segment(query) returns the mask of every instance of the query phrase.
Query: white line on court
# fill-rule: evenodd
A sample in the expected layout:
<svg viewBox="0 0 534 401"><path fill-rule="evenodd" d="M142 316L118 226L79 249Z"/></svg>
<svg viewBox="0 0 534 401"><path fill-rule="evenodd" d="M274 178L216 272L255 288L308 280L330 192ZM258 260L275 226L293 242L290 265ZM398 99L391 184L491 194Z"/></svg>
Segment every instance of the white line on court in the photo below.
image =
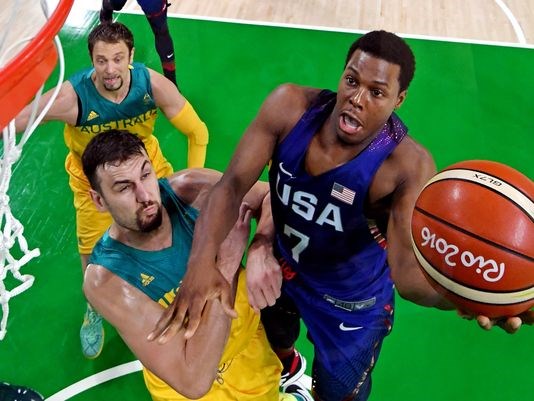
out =
<svg viewBox="0 0 534 401"><path fill-rule="evenodd" d="M143 368L141 364L138 360L130 362L110 368L81 380L63 389L46 399L46 401L65 401L91 388L108 381L125 375L139 371Z"/></svg>
<svg viewBox="0 0 534 401"><path fill-rule="evenodd" d="M501 0L495 0L509 19L515 30L519 43L513 42L493 41L439 36L397 33L400 36L404 38L426 40L445 42L461 43L507 47L513 47L530 49L534 49L534 44L528 44L521 28L517 20L508 8L503 4ZM365 30L351 29L312 25L283 23L254 20L247 20L186 14L176 13L168 13L168 16L178 18L194 20L252 25L313 30L332 32L348 33L363 34L367 32ZM118 13L145 15L141 10L135 9L135 5L130 5L130 8L122 10ZM98 11L100 6L91 5L89 2L86 6L88 10Z"/></svg>
<svg viewBox="0 0 534 401"><path fill-rule="evenodd" d="M81 380L59 391L46 399L46 401L65 401L79 394L103 383L141 370L143 365L137 360L130 362L110 368ZM300 380L305 387L309 389L311 388L311 376L304 375Z"/></svg>
<svg viewBox="0 0 534 401"><path fill-rule="evenodd" d="M518 39L518 42L522 44L526 44L527 42L525 36L519 23L512 12L502 0L494 0L497 4L502 10L509 20L515 32Z"/></svg>
<svg viewBox="0 0 534 401"><path fill-rule="evenodd" d="M300 24L296 24L250 20L195 15L175 13L168 13L168 16L178 18L194 20L250 25L276 27L322 31L333 32L363 34L369 32L364 30L341 28ZM505 47L514 47L530 49L534 49L534 45L527 43L524 34L521 43L511 42L495 41L449 37L428 35L408 34L397 32L395 33L404 38L446 42L486 45ZM143 11L137 10L122 11L122 13L144 15ZM521 27L519 29L522 35Z"/></svg>

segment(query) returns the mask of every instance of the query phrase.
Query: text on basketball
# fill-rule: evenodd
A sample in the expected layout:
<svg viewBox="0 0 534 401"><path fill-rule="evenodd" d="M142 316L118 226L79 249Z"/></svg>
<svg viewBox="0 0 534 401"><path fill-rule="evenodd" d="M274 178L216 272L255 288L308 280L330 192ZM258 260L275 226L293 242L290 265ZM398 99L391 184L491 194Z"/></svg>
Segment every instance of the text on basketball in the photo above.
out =
<svg viewBox="0 0 534 401"><path fill-rule="evenodd" d="M439 254L444 255L444 260L447 265L451 267L457 266L457 260L466 268L475 267L476 273L481 274L484 280L490 282L497 282L504 276L505 270L505 263L499 263L492 259L486 259L482 256L476 256L471 252L467 250L461 251L458 246L452 244L448 244L445 239L437 237L436 234L432 233L428 227L421 228L421 235L422 241L421 246L428 246L432 249L435 249Z"/></svg>

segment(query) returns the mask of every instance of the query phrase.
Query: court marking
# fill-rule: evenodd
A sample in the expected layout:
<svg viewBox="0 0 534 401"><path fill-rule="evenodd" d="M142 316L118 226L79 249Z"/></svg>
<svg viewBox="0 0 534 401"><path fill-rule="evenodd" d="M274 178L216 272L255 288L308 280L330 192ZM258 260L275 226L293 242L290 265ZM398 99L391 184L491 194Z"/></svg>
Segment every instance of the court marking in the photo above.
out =
<svg viewBox="0 0 534 401"><path fill-rule="evenodd" d="M395 33L404 38L421 40L447 42L505 47L513 47L529 49L534 49L534 44L528 44L520 26L513 14L501 0L495 0L503 10L513 27L519 42L511 42L495 41L439 36L412 34L397 32ZM231 23L235 24L261 26L284 28L298 29L320 31L345 33L364 34L368 32L367 30L352 29L315 25L285 23L255 20L249 20L230 18L205 16L179 13L173 13L169 12L167 17L213 22ZM114 14L134 14L144 16L143 10L132 9L135 5L128 7ZM91 8L89 4L88 10L98 11L100 9Z"/></svg>
<svg viewBox="0 0 534 401"><path fill-rule="evenodd" d="M46 401L64 401L69 399L100 384L114 379L123 376L140 371L142 366L138 359L131 362L126 363L113 367L92 375L75 383L72 384L47 398Z"/></svg>
<svg viewBox="0 0 534 401"><path fill-rule="evenodd" d="M515 17L513 13L505 3L501 0L494 0L497 4L502 10L510 22L515 32L518 39L518 42L522 44L526 44L527 43L526 38L518 21Z"/></svg>
<svg viewBox="0 0 534 401"><path fill-rule="evenodd" d="M272 22L253 20L246 20L227 18L203 16L175 13L169 13L168 16L178 18L214 22L219 22L246 25L263 26L320 31L346 33L364 34L368 32L367 30L352 29L310 25L302 24L296 24ZM426 35L410 34L400 32L396 34L404 38L433 41L459 43L496 46L503 47L514 47L530 49L534 49L534 44L523 43L509 42L502 42L483 40ZM126 13L133 14L144 15L142 11L133 10Z"/></svg>
<svg viewBox="0 0 534 401"><path fill-rule="evenodd" d="M139 360L134 360L105 370L83 379L59 391L46 399L46 401L66 401L79 394L108 381L137 372L142 370L142 365ZM299 381L307 388L311 389L311 376L304 375Z"/></svg>

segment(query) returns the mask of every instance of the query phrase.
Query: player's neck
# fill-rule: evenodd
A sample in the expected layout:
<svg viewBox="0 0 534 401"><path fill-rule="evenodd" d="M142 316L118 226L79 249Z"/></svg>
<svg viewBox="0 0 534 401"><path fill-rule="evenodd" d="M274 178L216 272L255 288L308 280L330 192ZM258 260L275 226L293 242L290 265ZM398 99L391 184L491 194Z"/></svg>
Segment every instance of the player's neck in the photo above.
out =
<svg viewBox="0 0 534 401"><path fill-rule="evenodd" d="M336 133L327 127L323 127L312 139L306 153L305 162L306 171L313 176L317 176L347 163L352 160L370 143L373 138L368 138L364 141L351 144L344 143L338 138Z"/></svg>

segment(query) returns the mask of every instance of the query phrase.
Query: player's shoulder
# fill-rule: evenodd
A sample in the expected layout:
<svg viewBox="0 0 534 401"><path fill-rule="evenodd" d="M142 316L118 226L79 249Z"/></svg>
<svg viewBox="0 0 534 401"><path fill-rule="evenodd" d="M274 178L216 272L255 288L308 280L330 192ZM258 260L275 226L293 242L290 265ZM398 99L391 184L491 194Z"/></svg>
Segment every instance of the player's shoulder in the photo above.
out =
<svg viewBox="0 0 534 401"><path fill-rule="evenodd" d="M289 83L285 83L274 89L269 95L263 104L260 115L262 120L272 131L285 133L289 131L318 96L320 89L312 88Z"/></svg>
<svg viewBox="0 0 534 401"><path fill-rule="evenodd" d="M402 181L424 181L434 174L436 170L435 162L431 153L428 149L413 138L407 135L399 144L388 159L392 170L396 171Z"/></svg>
<svg viewBox="0 0 534 401"><path fill-rule="evenodd" d="M274 89L269 96L269 98L282 103L285 105L290 105L294 108L299 108L306 109L316 98L321 91L320 89L298 85L293 83L284 83Z"/></svg>
<svg viewBox="0 0 534 401"><path fill-rule="evenodd" d="M185 202L196 208L201 204L207 194L216 183L220 180L222 173L213 169L203 168L189 168L177 172L168 177L168 181L174 193L178 196Z"/></svg>
<svg viewBox="0 0 534 401"><path fill-rule="evenodd" d="M433 162L433 158L432 155L428 149L409 135L406 135L404 139L402 140L394 151L395 155L403 160L412 158L416 161L424 163Z"/></svg>
<svg viewBox="0 0 534 401"><path fill-rule="evenodd" d="M98 264L89 264L86 269L83 280L83 291L88 298L91 298L109 290L109 288L117 284L116 281L121 279L119 277L103 266Z"/></svg>

